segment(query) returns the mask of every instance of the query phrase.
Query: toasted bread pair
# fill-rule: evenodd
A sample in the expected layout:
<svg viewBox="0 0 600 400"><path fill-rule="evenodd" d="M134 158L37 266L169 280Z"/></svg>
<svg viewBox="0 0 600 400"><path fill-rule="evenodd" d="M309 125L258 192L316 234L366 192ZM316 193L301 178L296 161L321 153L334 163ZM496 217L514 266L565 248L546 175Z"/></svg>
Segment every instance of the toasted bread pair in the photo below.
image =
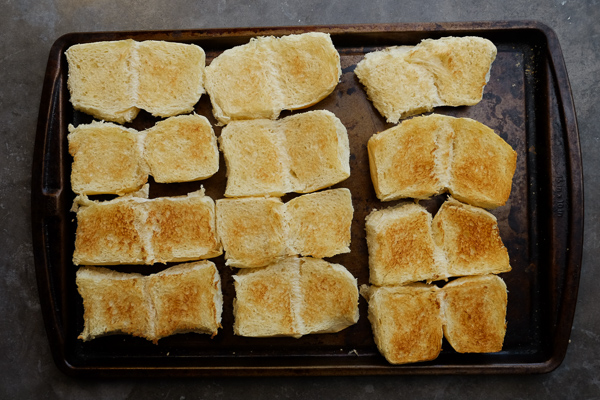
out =
<svg viewBox="0 0 600 400"><path fill-rule="evenodd" d="M121 123L133 121L141 108L156 116L165 117L191 112L204 91L203 85L205 62L205 52L196 45L158 41L137 42L132 40L123 40L80 44L72 46L65 52L68 64L68 86L71 95L70 99L74 108L92 115L96 118Z"/></svg>
<svg viewBox="0 0 600 400"><path fill-rule="evenodd" d="M416 117L371 137L368 143L370 170L377 197L383 201L412 197L422 199L448 191L457 199L479 207L494 208L505 204L510 195L513 177L516 167L516 151L489 127L468 118L457 118L435 114L423 117Z"/></svg>
<svg viewBox="0 0 600 400"><path fill-rule="evenodd" d="M233 121L224 128L219 139L226 163L228 180L225 193L225 197L266 196L281 196L289 192L309 193L330 186L344 180L350 176L349 159L350 155L348 135L344 126L332 112L322 110L296 114L278 121L264 120Z"/></svg>
<svg viewBox="0 0 600 400"><path fill-rule="evenodd" d="M508 252L502 241L495 216L483 209L461 203L450 197L442 206L433 219L430 213L421 205L409 203L382 210L375 210L366 217L367 240L369 255L370 283L378 286L403 284L420 281L434 281L456 276L479 275L511 271Z"/></svg>
<svg viewBox="0 0 600 400"><path fill-rule="evenodd" d="M74 208L77 212L77 226L73 264L78 265L147 264L194 260L216 257L222 253L222 247L216 231L215 208L214 200L204 194L203 189L185 196L150 199L128 196L102 202L89 200L86 196L76 197Z"/></svg>
<svg viewBox="0 0 600 400"><path fill-rule="evenodd" d="M489 40L478 37L445 37L437 40L426 39L416 46L404 46L390 47L383 50L370 53L356 66L355 72L361 82L365 86L369 97L379 112L391 123L397 123L400 119L416 114L430 111L439 106L452 106L473 105L481 101L484 88L488 81L491 65L497 55L496 47Z"/></svg>
<svg viewBox="0 0 600 400"><path fill-rule="evenodd" d="M71 177L71 187L76 194L123 194L138 190L147 182L150 173L158 183L183 182L205 179L216 173L219 167L219 155L216 136L208 120L202 116L194 114L169 118L159 122L150 129L140 132L109 123L95 121L90 124L83 124L76 127L69 125L69 151L73 158Z"/></svg>
<svg viewBox="0 0 600 400"><path fill-rule="evenodd" d="M353 211L351 195L349 189L341 188L299 196L285 204L278 198L269 197L230 199L219 199L216 203L217 227L225 252L226 264L240 268L253 268L265 266L287 256L298 254L321 258L349 252Z"/></svg>
<svg viewBox="0 0 600 400"><path fill-rule="evenodd" d="M382 355L392 364L401 364L433 360L440 354L443 335L458 353L484 353L501 351L506 331L507 290L504 281L495 274L460 278L449 283L440 289L436 286L419 283L403 286L370 287L362 286L361 293L367 298L369 305L369 316L376 344Z"/></svg>
<svg viewBox="0 0 600 400"><path fill-rule="evenodd" d="M226 50L212 61L206 69L206 81L205 86L211 100L215 117L221 124L226 124L233 120L250 119L276 119L282 110L294 110L308 107L320 101L332 92L337 84L341 75L340 58L328 34L313 32L304 34L279 37L260 37L251 39L249 43Z"/></svg>
<svg viewBox="0 0 600 400"><path fill-rule="evenodd" d="M220 327L223 301L222 297L220 276L214 264L208 260L171 267L159 273L147 276L133 273L121 273L98 267L82 267L77 271L76 280L78 290L83 299L84 313L84 329L79 338L86 342L101 336L115 334L127 334L145 338L156 343L161 338L178 333L194 332L215 335Z"/></svg>
<svg viewBox="0 0 600 400"><path fill-rule="evenodd" d="M286 258L275 264L264 268L248 270L241 270L234 277L236 296L234 303L234 334L241 336L259 337L284 336L300 337L307 334L338 332L357 322L359 317L358 304L358 290L356 280L342 265L331 264L319 259L307 258Z"/></svg>

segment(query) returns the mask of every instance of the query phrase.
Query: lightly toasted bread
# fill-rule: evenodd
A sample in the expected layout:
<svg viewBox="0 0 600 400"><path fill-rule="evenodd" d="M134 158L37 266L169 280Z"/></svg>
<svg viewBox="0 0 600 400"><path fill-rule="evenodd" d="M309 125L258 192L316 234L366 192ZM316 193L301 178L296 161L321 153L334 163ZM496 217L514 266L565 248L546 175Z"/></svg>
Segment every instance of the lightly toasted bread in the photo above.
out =
<svg viewBox="0 0 600 400"><path fill-rule="evenodd" d="M328 34L312 32L299 35L284 36L280 38L270 37L260 37L251 39L249 43L226 50L212 61L206 69L206 79L205 86L211 100L215 117L220 123L225 124L237 119L275 119L282 110L292 110L305 108L317 103L331 93L337 84L341 75L340 58Z"/></svg>
<svg viewBox="0 0 600 400"><path fill-rule="evenodd" d="M320 258L348 252L351 238L351 226L353 215L353 209L351 195L349 189L341 188L300 196L284 204L279 198L267 197L255 197L231 199L218 199L216 203L217 227L225 252L226 265L242 268L254 268L266 266L288 256L298 254Z"/></svg>
<svg viewBox="0 0 600 400"><path fill-rule="evenodd" d="M366 228L369 257L369 282L374 285L381 286L397 285L420 281L433 281L446 278L448 266L445 255L434 241L432 231L432 216L424 207L413 203L408 203L385 209L372 211L366 218Z"/></svg>
<svg viewBox="0 0 600 400"><path fill-rule="evenodd" d="M507 272L511 270L508 252L500 236L496 217L484 209L464 204L450 197L441 207L433 219L432 231L435 242L443 250L448 262L447 272L448 276L455 276L478 275Z"/></svg>
<svg viewBox="0 0 600 400"><path fill-rule="evenodd" d="M261 269L241 270L234 278L236 296L234 303L234 334L241 336L257 337L290 336L298 338L307 334L317 333L338 332L357 322L359 317L358 308L358 291L355 278L341 265L328 263L319 259L291 257Z"/></svg>
<svg viewBox="0 0 600 400"><path fill-rule="evenodd" d="M409 119L394 127L372 136L368 143L368 150L371 176L377 196L381 201L387 201L410 197L421 199L447 191L460 200L478 207L493 208L504 205L510 196L512 181L516 167L516 151L490 128L476 121L466 118L457 118L435 114Z"/></svg>
<svg viewBox="0 0 600 400"><path fill-rule="evenodd" d="M284 204L279 198L267 197L259 198L219 199L216 202L216 211L217 227L225 252L226 265L242 268L252 268L265 266L279 259L291 254L287 246L287 236L285 230Z"/></svg>
<svg viewBox="0 0 600 400"><path fill-rule="evenodd" d="M285 204L285 214L288 236L288 246L293 254L322 258L350 252L351 228L354 210L350 190L342 187L304 195L294 198Z"/></svg>
<svg viewBox="0 0 600 400"><path fill-rule="evenodd" d="M192 114L173 117L158 122L151 128L145 131L146 135L144 143L144 158L155 181L160 183L185 182L206 179L215 174L219 168L219 153L215 134L209 121L203 116Z"/></svg>
<svg viewBox="0 0 600 400"><path fill-rule="evenodd" d="M102 202L89 200L86 196L78 196L75 200L73 209L77 212L77 226L73 264L81 265L147 264L194 260L216 257L223 252L216 230L215 209L214 202L202 189L184 196L150 199L128 196Z"/></svg>
<svg viewBox="0 0 600 400"><path fill-rule="evenodd" d="M129 39L120 41L113 41L79 44L72 46L65 52L68 64L68 87L71 95L70 99L74 108L87 113L99 119L121 123L130 122L137 116L139 109L143 109L156 116L165 117L191 112L204 91L203 87L205 60L204 51L197 45L156 41L137 42Z"/></svg>
<svg viewBox="0 0 600 400"><path fill-rule="evenodd" d="M178 333L194 332L215 335L221 326L222 302L221 283L219 274L214 264L208 260L174 266L159 273L147 276L133 273L121 273L98 267L82 267L77 271L76 280L78 290L83 299L84 313L84 329L79 338L86 342L101 336L115 334L128 334L145 338L156 343L160 338Z"/></svg>
<svg viewBox="0 0 600 400"><path fill-rule="evenodd" d="M258 196L262 195L279 196L289 192L309 193L343 181L350 176L349 159L350 155L348 135L344 126L332 112L321 110L296 114L278 121L264 120L235 121L224 127L219 141L226 161L228 178L225 197Z"/></svg>
<svg viewBox="0 0 600 400"><path fill-rule="evenodd" d="M82 124L75 128L70 124L68 139L69 152L73 157L71 177L71 187L74 193L87 195L100 194L124 194L128 192L139 190L148 180L148 168L142 157L143 149L144 134L132 129L128 129L114 124L94 121L90 124Z"/></svg>
<svg viewBox="0 0 600 400"><path fill-rule="evenodd" d="M361 288L361 294L367 299L369 306L368 316L373 332L375 342L380 352L390 364L401 364L433 360L440 354L443 335L441 307L439 297L439 290L436 286L419 283L414 283L404 286L368 287L364 284Z"/></svg>
<svg viewBox="0 0 600 400"><path fill-rule="evenodd" d="M489 79L489 73L497 52L496 47L489 40L477 37L445 37L437 40L427 39L415 46L403 46L391 47L367 54L363 60L357 64L355 72L361 82L366 88L368 97L372 100L375 107L390 123L397 123L401 119L416 114L430 111L439 106L450 106L473 105L481 101L484 88Z"/></svg>
<svg viewBox="0 0 600 400"><path fill-rule="evenodd" d="M498 352L502 350L506 329L507 288L503 280L495 275L485 275L459 278L445 285L442 290L442 310L444 317L444 335L453 348L460 353L477 353Z"/></svg>

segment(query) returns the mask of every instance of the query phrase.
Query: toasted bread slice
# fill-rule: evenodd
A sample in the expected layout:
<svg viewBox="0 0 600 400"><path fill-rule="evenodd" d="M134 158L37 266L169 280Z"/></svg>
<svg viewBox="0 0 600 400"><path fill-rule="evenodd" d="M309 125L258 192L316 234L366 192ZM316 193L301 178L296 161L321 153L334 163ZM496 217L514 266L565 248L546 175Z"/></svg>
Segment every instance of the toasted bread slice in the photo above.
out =
<svg viewBox="0 0 600 400"><path fill-rule="evenodd" d="M148 248L144 240L140 227L145 218L142 208L139 206L141 199L121 198L104 202L89 201L86 196L76 198L75 203L80 205L77 212L77 224L73 264L78 265L144 264L149 257Z"/></svg>
<svg viewBox="0 0 600 400"><path fill-rule="evenodd" d="M298 315L302 325L301 334L326 333L338 332L357 322L359 318L357 280L347 269L338 264L332 264L322 260L308 257L300 259L300 277L299 281L301 297L301 301L299 305Z"/></svg>
<svg viewBox="0 0 600 400"><path fill-rule="evenodd" d="M459 278L445 285L442 290L442 308L445 320L444 335L453 348L460 353L477 353L498 352L502 350L506 329L507 288L503 280L496 275L485 275Z"/></svg>
<svg viewBox="0 0 600 400"><path fill-rule="evenodd" d="M481 101L484 88L489 79L491 65L496 58L497 50L491 41L483 38L470 36L471 37L444 37L436 40L430 39L425 39L414 48L407 57L409 62L423 66L434 75L436 87L444 105L452 106L473 105Z"/></svg>
<svg viewBox="0 0 600 400"><path fill-rule="evenodd" d="M490 128L476 121L465 118L449 120L455 135L453 142L453 149L450 169L451 176L448 188L450 192L455 198L475 206L491 209L503 205L508 201L511 191L513 178L516 168L517 155L511 146L507 143Z"/></svg>
<svg viewBox="0 0 600 400"><path fill-rule="evenodd" d="M350 175L349 159L350 153L347 130L338 118L331 112L323 110L314 111L296 114L279 121L277 130L285 136L285 149L289 158L290 178L294 192L309 193L332 185L347 179Z"/></svg>
<svg viewBox="0 0 600 400"><path fill-rule="evenodd" d="M184 196L158 198L145 202L147 214L146 229L151 234L149 239L152 256L149 261L153 263L157 262L162 263L195 260L215 257L222 254L222 247L217 233L215 209L215 202L208 196L204 196L204 191L200 190Z"/></svg>
<svg viewBox="0 0 600 400"><path fill-rule="evenodd" d="M305 34L284 36L278 39L268 39L266 45L271 48L274 56L273 62L277 69L277 76L283 96L282 109L291 110L305 108L317 103L329 95L338 84L341 74L340 58L328 34L316 32L310 32Z"/></svg>
<svg viewBox="0 0 600 400"><path fill-rule="evenodd" d="M71 95L71 101L74 108L92 115L96 118L121 123L133 121L141 107L156 116L167 117L192 111L204 90L203 85L205 61L204 51L196 45L155 41L137 42L130 40L90 43L71 46L65 53L69 67L68 85Z"/></svg>
<svg viewBox="0 0 600 400"><path fill-rule="evenodd" d="M411 64L407 59L407 54L413 48L409 46L397 46L366 54L365 58L357 64L354 72L365 87L369 98L377 110L386 118L388 123L397 123L401 119L412 115L430 111L434 108L443 104L438 94L434 77L428 70L418 65Z"/></svg>
<svg viewBox="0 0 600 400"><path fill-rule="evenodd" d="M301 337L297 313L294 312L294 306L300 302L301 295L298 284L299 276L299 258L286 258L278 263L264 268L248 270L242 270L233 276L236 295L233 304L234 310L234 334L241 336L259 337L280 336L288 336Z"/></svg>
<svg viewBox="0 0 600 400"><path fill-rule="evenodd" d="M287 245L284 215L285 206L279 198L242 198L240 199L219 199L216 206L217 222L218 231L225 250L226 265L242 268L249 268L262 267L290 254Z"/></svg>
<svg viewBox="0 0 600 400"><path fill-rule="evenodd" d="M432 234L432 215L423 207L416 204L402 204L395 207L382 210L375 210L367 216L366 221L367 242L369 255L370 283L379 286L395 285L421 281L432 281L446 278L448 268L445 256L441 250L434 242Z"/></svg>
<svg viewBox="0 0 600 400"><path fill-rule="evenodd" d="M225 197L257 196L262 195L280 196L289 192L307 193L333 185L349 177L349 143L346 129L335 115L325 110L319 110L294 115L278 121L262 120L234 121L224 128L219 141L226 161L228 178Z"/></svg>
<svg viewBox="0 0 600 400"><path fill-rule="evenodd" d="M340 58L328 34L312 32L300 35L291 35L280 38L270 37L259 37L251 40L248 44L228 49L212 61L206 69L206 89L210 96L215 117L223 124L239 119L276 118L283 109L292 110L307 107L318 102L331 93L337 84L341 75Z"/></svg>
<svg viewBox="0 0 600 400"><path fill-rule="evenodd" d="M433 220L433 235L437 245L443 249L448 261L447 276L456 276L479 275L493 273L500 273L510 271L509 256L500 236L496 217L486 210L461 203L453 198L449 198L438 211Z"/></svg>
<svg viewBox="0 0 600 400"><path fill-rule="evenodd" d="M377 197L383 201L409 197L421 199L448 191L464 202L481 207L494 208L505 204L510 196L512 180L516 167L516 152L491 129L476 121L466 118L456 118L435 114L423 117L415 117L369 138L368 149L371 175Z"/></svg>
<svg viewBox="0 0 600 400"><path fill-rule="evenodd" d="M436 40L428 39L413 47L407 46L392 47L370 53L356 66L355 72L361 82L366 88L367 94L379 112L391 123L397 123L401 119L415 114L432 111L434 107L447 106L473 105L481 101L484 88L489 78L490 67L496 56L496 48L489 40L477 37L447 37Z"/></svg>
<svg viewBox="0 0 600 400"><path fill-rule="evenodd" d="M368 142L368 150L371 175L377 197L383 201L387 201L409 197L423 199L442 192L447 184L447 163L443 160L450 152L450 143L446 138L451 134L447 121L449 117L434 114L426 117L418 117L405 121L401 124L377 134L371 137Z"/></svg>
<svg viewBox="0 0 600 400"><path fill-rule="evenodd" d="M255 120L251 121L234 121L223 128L219 141L223 152L227 168L227 184L225 192L226 197L256 196L261 195L280 196L292 190L285 147L282 136L276 132L274 122L267 120Z"/></svg>
<svg viewBox="0 0 600 400"><path fill-rule="evenodd" d="M82 124L75 128L69 124L69 152L73 157L71 177L71 186L73 191L78 194L124 194L128 192L139 190L148 180L148 170L142 156L143 148L144 134L114 124L94 121L90 124Z"/></svg>
<svg viewBox="0 0 600 400"><path fill-rule="evenodd" d="M137 69L138 78L137 99L136 106L145 110L155 116L167 117L191 112L203 93L205 61L205 53L199 46L188 44L159 41L144 41L136 43L137 59L139 63Z"/></svg>
<svg viewBox="0 0 600 400"><path fill-rule="evenodd" d="M84 341L88 341L101 336L113 334L127 334L147 338L153 336L154 326L154 311L150 302L146 295L144 277L139 274L128 274L116 272L104 268L94 267L83 267L77 270L76 281L79 293L83 299L84 313L84 329L78 338Z"/></svg>
<svg viewBox="0 0 600 400"><path fill-rule="evenodd" d="M147 130L144 149L144 157L156 182L166 183L194 181L208 178L216 173L219 168L219 153L215 134L210 123L205 117L195 114L168 118L159 122L153 127Z"/></svg>
<svg viewBox="0 0 600 400"><path fill-rule="evenodd" d="M75 109L90 114L99 119L122 123L131 121L137 116L139 109L135 106L137 98L136 88L138 80L137 75L131 66L133 55L135 51L135 41L130 40L90 43L71 46L65 53L68 64L68 87L71 95L70 100Z"/></svg>
<svg viewBox="0 0 600 400"><path fill-rule="evenodd" d="M155 328L152 339L154 341L178 333L196 332L209 334L215 336L220 326L223 301L220 276L213 262L207 261L201 261L193 263L181 264L145 278L147 291L155 310Z"/></svg>
<svg viewBox="0 0 600 400"><path fill-rule="evenodd" d="M86 196L77 196L73 208L77 213L77 225L75 247L73 262L77 265L151 264L157 262L165 263L175 261L196 260L214 257L222 254L222 248L217 234L214 202L202 189L186 196L151 199L151 200L130 196L102 202L89 200Z"/></svg>
<svg viewBox="0 0 600 400"><path fill-rule="evenodd" d="M375 342L379 350L390 364L402 364L432 360L438 357L441 350L443 334L441 309L438 295L439 290L436 286L417 283L404 286L393 286L379 287L373 286L369 288L361 287L361 293L367 298L369 305L369 312L368 316L373 331Z"/></svg>
<svg viewBox="0 0 600 400"><path fill-rule="evenodd" d="M242 270L233 278L237 297L234 301L234 334L242 336L260 337L271 336L288 336L299 337L306 334L332 332L337 332L357 322L358 318L358 292L355 278L342 266L311 258L292 258L284 259L267 267L250 270Z"/></svg>
<svg viewBox="0 0 600 400"><path fill-rule="evenodd" d="M288 228L289 247L293 253L305 256L312 256L317 258L330 257L338 254L350 252L349 246L351 239L351 226L354 210L352 204L351 193L347 188L329 190L300 196L286 203L285 212Z"/></svg>

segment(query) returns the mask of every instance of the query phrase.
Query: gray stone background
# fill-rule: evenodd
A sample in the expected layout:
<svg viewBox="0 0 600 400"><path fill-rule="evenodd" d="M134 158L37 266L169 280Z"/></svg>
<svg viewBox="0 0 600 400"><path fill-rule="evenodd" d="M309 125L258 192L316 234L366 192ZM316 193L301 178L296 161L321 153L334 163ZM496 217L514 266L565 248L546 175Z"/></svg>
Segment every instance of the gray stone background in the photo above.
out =
<svg viewBox="0 0 600 400"><path fill-rule="evenodd" d="M400 398L507 398L518 399L543 398L600 399L600 271L596 265L600 255L598 214L600 207L596 202L600 180L600 132L600 114L596 107L600 89L600 5L598 1L540 0L530 3L522 0L494 1L489 0L456 2L444 0L296 1L185 0L167 1L154 0L123 2L84 0L0 0L0 27L0 237L0 399L162 398L166 399L235 398L344 398L377 399ZM76 31L137 30L403 22L438 22L531 19L543 22L556 31L564 54L577 110L584 167L586 215L583 263L579 296L570 344L564 363L551 374L530 376L361 377L156 380L77 380L66 377L53 364L42 320L35 278L30 227L30 191L32 156L38 109L47 57L52 43L63 34Z"/></svg>

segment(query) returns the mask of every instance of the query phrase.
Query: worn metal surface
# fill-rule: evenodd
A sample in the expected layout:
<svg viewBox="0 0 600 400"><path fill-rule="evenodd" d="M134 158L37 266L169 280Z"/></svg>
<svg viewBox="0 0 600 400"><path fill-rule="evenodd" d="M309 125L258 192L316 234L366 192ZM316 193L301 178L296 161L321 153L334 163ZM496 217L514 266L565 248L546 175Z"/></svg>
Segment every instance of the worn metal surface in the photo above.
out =
<svg viewBox="0 0 600 400"><path fill-rule="evenodd" d="M34 158L32 201L33 236L40 298L55 363L65 372L75 375L114 376L344 375L354 374L520 373L545 372L557 367L565 355L576 301L581 258L583 219L583 190L579 140L570 91L559 45L552 31L536 23L491 23L376 25L198 31L73 34L59 39L51 51L42 98ZM446 342L439 357L431 362L391 367L379 354L373 342L365 301L361 298L359 323L337 334L312 335L301 338L241 338L233 335L232 301L234 294L230 268L224 266L223 257L213 259L222 275L224 298L223 328L213 340L204 335L186 334L161 339L158 347L142 339L124 336L105 337L86 343L75 340L83 325L83 308L75 286L75 267L71 263L75 230L74 215L68 211L74 196L69 187L70 159L66 146L67 124L89 122L92 118L71 109L66 88L66 62L61 54L70 45L78 42L127 38L172 40L197 43L207 52L207 63L224 49L245 42L252 36L303 32L313 30L329 31L341 57L343 75L333 94L309 109L327 109L335 113L347 127L351 148L351 178L335 186L351 189L355 211L352 229L351 253L328 259L346 266L361 284L368 283L368 262L363 218L371 211L398 203L377 201L369 176L366 142L375 133L390 127L373 107L352 70L365 53L388 45L415 44L421 39L453 35L476 35L490 38L499 49L482 101L477 106L435 109L440 113L460 117L469 117L490 126L519 153L510 201L493 212L498 218L501 235L508 249L513 270L502 275L509 289L508 328L503 352L495 354L456 354ZM213 199L222 198L225 186L225 166L221 155L220 172L206 181L182 184L151 184L151 197L184 194L203 185ZM140 130L149 127L157 120L143 111L130 126ZM114 270L153 273L165 266L116 266ZM207 116L214 123L208 96L204 95L196 107L196 113ZM422 203L435 213L443 196ZM284 202L296 195L287 195Z"/></svg>

